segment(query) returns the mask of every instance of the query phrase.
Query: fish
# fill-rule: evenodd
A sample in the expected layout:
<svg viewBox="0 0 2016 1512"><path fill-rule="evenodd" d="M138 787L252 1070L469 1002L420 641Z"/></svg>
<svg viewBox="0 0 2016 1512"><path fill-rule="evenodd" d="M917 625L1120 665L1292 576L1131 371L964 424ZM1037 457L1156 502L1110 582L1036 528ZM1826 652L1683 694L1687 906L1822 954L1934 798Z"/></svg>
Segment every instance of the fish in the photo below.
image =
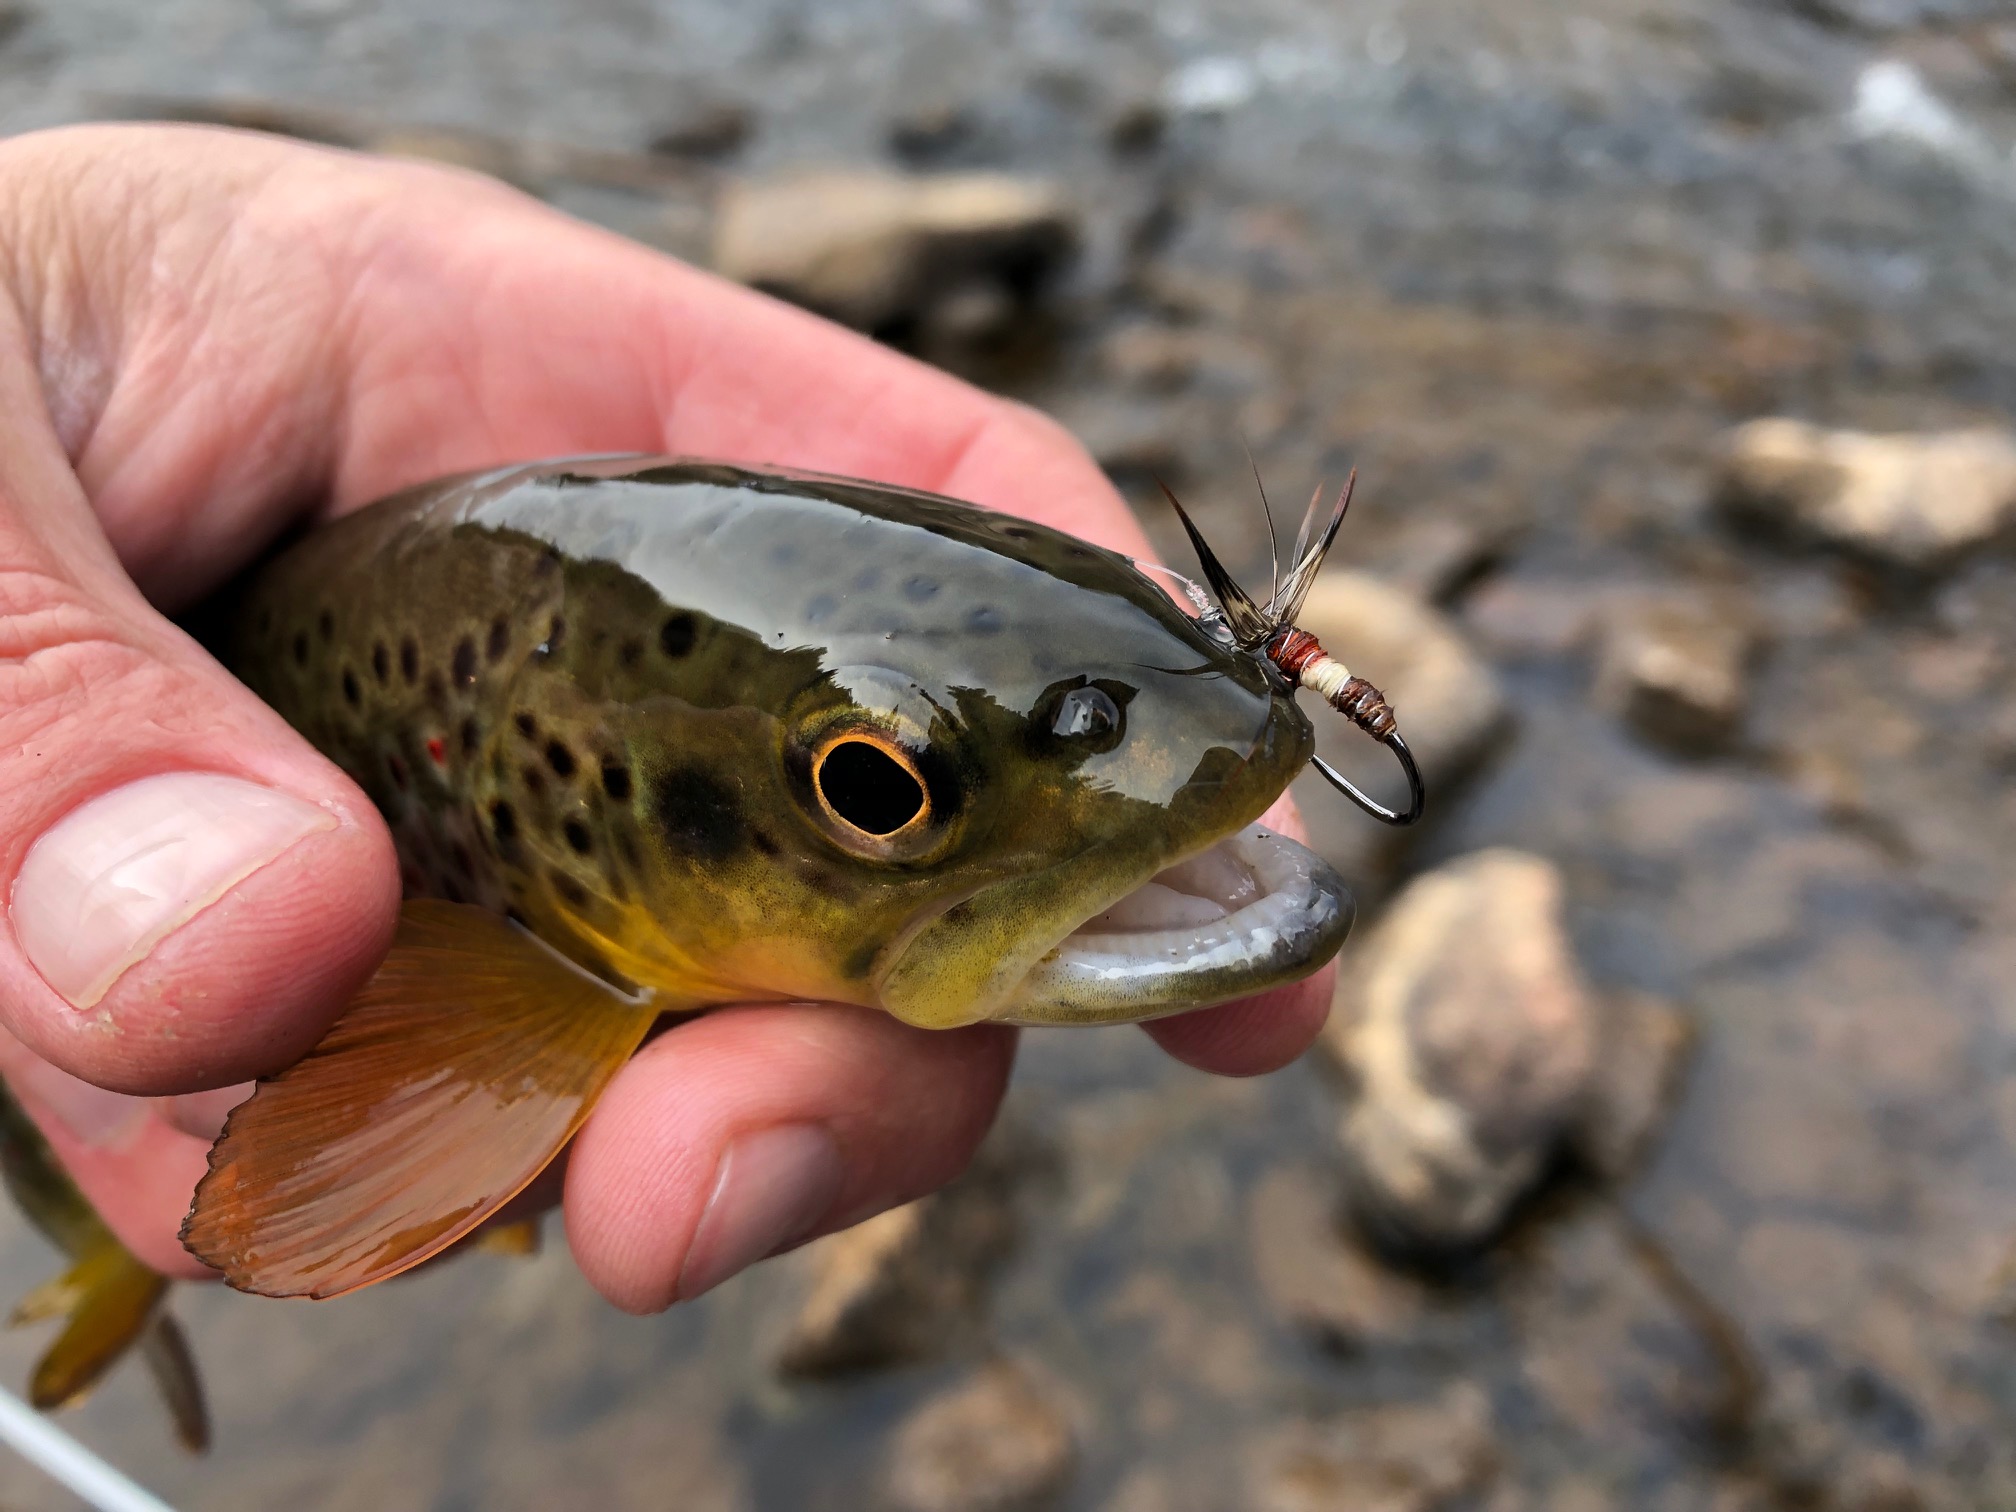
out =
<svg viewBox="0 0 2016 1512"><path fill-rule="evenodd" d="M1306 977L1334 957L1353 921L1352 896L1332 866L1259 821L1313 754L1314 733L1279 666L1193 612L1130 558L1041 525L932 494L820 474L682 458L615 456L525 464L425 483L315 529L256 570L235 594L211 640L229 668L359 784L391 826L407 894L390 954L316 1048L231 1111L182 1230L185 1247L243 1291L328 1299L399 1274L476 1231L566 1146L611 1078L662 1017L729 1003L815 1000L883 1010L914 1026L1110 1024L1190 1011Z"/></svg>
<svg viewBox="0 0 2016 1512"><path fill-rule="evenodd" d="M24 1296L7 1321L11 1328L62 1318L65 1326L33 1368L28 1395L32 1406L47 1412L80 1403L112 1367L136 1347L166 1405L177 1440L191 1453L205 1453L210 1443L209 1414L193 1351L165 1303L172 1282L133 1255L115 1235L63 1169L42 1135L11 1095L0 1084L0 1178L33 1226L70 1260L69 1268Z"/></svg>

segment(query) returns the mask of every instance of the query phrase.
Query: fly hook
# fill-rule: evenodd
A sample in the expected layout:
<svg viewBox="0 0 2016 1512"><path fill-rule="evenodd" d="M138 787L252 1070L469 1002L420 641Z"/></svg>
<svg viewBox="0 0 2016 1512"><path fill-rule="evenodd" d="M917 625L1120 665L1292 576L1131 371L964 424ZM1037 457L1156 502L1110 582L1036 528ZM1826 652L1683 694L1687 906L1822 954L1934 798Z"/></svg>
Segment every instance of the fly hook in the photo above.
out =
<svg viewBox="0 0 2016 1512"><path fill-rule="evenodd" d="M1398 733L1393 713L1381 691L1330 656L1313 635L1292 625L1348 510L1356 475L1354 470L1324 523L1319 528L1321 487L1312 499L1296 542L1295 559L1284 579L1277 571L1268 601L1259 605L1226 571L1172 491L1157 480L1188 534L1209 584L1218 597L1221 617L1237 645L1261 655L1277 667L1292 687L1308 687L1332 707L1391 750L1404 771L1409 787L1408 807L1402 812L1377 802L1324 760L1312 755L1312 765L1333 786L1373 818L1395 827L1417 823L1425 810L1425 787L1411 751ZM1194 601L1202 595L1185 580ZM1268 512L1270 543L1273 537L1271 509Z"/></svg>
<svg viewBox="0 0 2016 1512"><path fill-rule="evenodd" d="M1319 756L1311 756L1312 765L1335 788L1375 819L1398 828L1418 822L1425 809L1425 787L1412 753L1397 730L1394 713L1379 689L1332 658L1309 632L1290 626L1282 628L1268 643L1264 653L1293 687L1308 687L1333 708L1392 751L1404 771L1409 787L1409 806L1402 812L1379 803Z"/></svg>

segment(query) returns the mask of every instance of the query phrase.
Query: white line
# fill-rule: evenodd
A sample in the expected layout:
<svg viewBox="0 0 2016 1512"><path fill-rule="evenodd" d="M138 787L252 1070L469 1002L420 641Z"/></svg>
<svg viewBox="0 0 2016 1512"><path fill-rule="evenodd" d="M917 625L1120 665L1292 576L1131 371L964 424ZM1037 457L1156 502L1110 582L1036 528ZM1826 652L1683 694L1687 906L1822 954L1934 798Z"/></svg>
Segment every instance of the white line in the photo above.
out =
<svg viewBox="0 0 2016 1512"><path fill-rule="evenodd" d="M0 1438L99 1512L174 1512L173 1508L150 1493L10 1393L0 1389Z"/></svg>

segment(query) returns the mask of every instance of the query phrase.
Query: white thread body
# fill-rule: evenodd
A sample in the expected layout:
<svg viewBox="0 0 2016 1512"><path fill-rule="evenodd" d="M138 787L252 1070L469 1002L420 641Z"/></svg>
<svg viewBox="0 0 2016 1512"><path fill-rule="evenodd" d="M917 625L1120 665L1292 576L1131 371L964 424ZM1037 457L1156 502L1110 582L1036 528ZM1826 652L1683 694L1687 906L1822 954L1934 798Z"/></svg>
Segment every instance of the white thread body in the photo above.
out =
<svg viewBox="0 0 2016 1512"><path fill-rule="evenodd" d="M1342 663L1324 653L1302 669L1299 675L1300 683L1334 706L1343 689L1353 676Z"/></svg>

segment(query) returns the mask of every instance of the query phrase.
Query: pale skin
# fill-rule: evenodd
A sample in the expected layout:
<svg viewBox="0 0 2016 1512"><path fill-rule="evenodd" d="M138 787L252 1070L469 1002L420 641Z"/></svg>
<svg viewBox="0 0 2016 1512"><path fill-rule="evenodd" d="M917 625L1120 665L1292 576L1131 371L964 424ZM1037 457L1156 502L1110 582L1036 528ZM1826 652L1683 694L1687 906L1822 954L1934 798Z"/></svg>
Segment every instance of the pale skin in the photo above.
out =
<svg viewBox="0 0 2016 1512"><path fill-rule="evenodd" d="M387 947L400 887L389 836L364 795L163 617L198 600L291 525L454 470L575 452L657 451L796 465L944 492L1146 555L1140 528L1085 451L1054 423L839 329L464 174L197 128L94 126L0 141L0 899L37 838L80 805L138 778L171 771L222 772L307 801L333 817L174 929L82 1010L49 984L11 927L0 933L0 1065L73 1174L121 1237L147 1262L181 1277L207 1275L175 1238L229 1088L293 1060L316 1039ZM720 1279L708 1201L748 1200L718 1175L736 1139L782 1125L824 1129L840 1159L781 1243L801 1242L932 1190L959 1173L992 1119L1007 1079L1015 1035L997 1027L926 1033L872 1012L796 1004L728 1009L659 1036L622 1071L572 1150L563 1181L568 1243L586 1278L621 1308L654 1311ZM1328 970L1302 985L1146 1027L1168 1054L1211 1073L1243 1076L1275 1069L1305 1050L1323 1021L1332 981Z"/></svg>

